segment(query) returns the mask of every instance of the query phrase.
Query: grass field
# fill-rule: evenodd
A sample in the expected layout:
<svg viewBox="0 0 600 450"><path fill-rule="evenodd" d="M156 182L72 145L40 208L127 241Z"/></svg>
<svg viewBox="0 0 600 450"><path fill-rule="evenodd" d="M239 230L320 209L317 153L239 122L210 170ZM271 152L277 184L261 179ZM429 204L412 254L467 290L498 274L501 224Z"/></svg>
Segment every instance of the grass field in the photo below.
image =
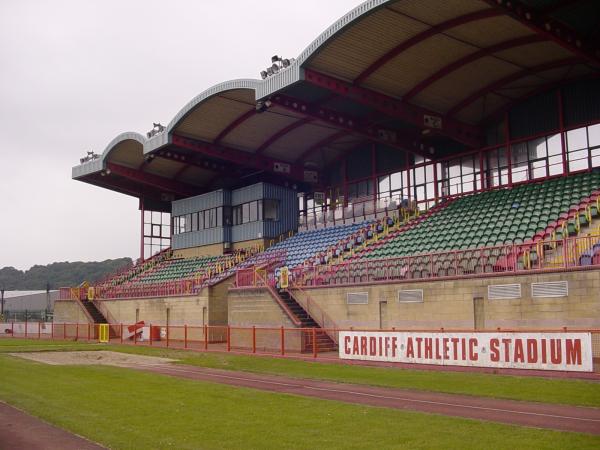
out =
<svg viewBox="0 0 600 450"><path fill-rule="evenodd" d="M423 448L599 448L600 437L525 428L440 416L347 404L179 379L118 368L89 366L51 366L22 360L6 355L0 355L0 399L16 406L59 426L115 449L162 448L190 449L205 448ZM57 344L55 350L63 350Z"/></svg>
<svg viewBox="0 0 600 450"><path fill-rule="evenodd" d="M476 373L405 370L345 365L263 357L234 355L214 353L200 353L187 351L124 345L114 345L108 346L75 342L54 341L18 340L0 340L0 352L17 350L22 351L37 350L71 350L95 348L179 359L181 363L205 367L282 375L303 378L308 378L387 387L402 388L510 399L530 401L600 407L600 384L589 381L532 377L522 377Z"/></svg>

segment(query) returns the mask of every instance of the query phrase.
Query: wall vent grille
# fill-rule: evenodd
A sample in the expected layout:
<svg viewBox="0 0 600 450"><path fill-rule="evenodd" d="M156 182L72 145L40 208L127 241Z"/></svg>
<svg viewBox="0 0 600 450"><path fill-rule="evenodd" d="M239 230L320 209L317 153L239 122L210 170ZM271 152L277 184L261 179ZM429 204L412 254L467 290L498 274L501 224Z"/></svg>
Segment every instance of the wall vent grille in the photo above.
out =
<svg viewBox="0 0 600 450"><path fill-rule="evenodd" d="M521 298L521 284L505 284L501 285L488 285L488 300L513 299L517 299Z"/></svg>
<svg viewBox="0 0 600 450"><path fill-rule="evenodd" d="M423 303L423 290L399 290L398 293L398 301L402 303Z"/></svg>
<svg viewBox="0 0 600 450"><path fill-rule="evenodd" d="M368 292L362 292L358 293L348 293L347 296L347 304L368 304L369 300L368 297Z"/></svg>
<svg viewBox="0 0 600 450"><path fill-rule="evenodd" d="M555 282L550 282L532 283L531 288L531 295L533 298L548 297L564 297L568 296L568 281L559 281Z"/></svg>

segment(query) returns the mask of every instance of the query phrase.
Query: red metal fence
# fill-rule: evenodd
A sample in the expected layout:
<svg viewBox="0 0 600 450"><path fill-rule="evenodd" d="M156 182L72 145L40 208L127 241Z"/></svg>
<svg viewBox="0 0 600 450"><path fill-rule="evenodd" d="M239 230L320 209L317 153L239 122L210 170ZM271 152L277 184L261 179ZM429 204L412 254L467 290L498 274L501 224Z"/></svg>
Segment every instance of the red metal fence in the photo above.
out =
<svg viewBox="0 0 600 450"><path fill-rule="evenodd" d="M433 253L402 257L382 258L362 258L334 264L296 267L291 272L291 278L296 286L320 286L346 284L412 281L481 276L518 273L529 273L533 271L561 271L600 266L600 235L593 236L577 237L560 240L540 240L536 242ZM264 285L263 280L273 278L257 277L248 268L236 281L236 287L255 287Z"/></svg>
<svg viewBox="0 0 600 450"><path fill-rule="evenodd" d="M109 324L109 342L115 344L125 344L205 351L228 352L298 357L309 357L325 359L338 359L337 345L332 340L331 336L337 336L340 331L395 331L445 333L484 333L488 332L517 333L530 332L547 333L590 332L592 336L592 352L595 362L600 358L600 329L577 329L573 328L526 330L504 329L485 330L453 329L417 329L411 330L394 328L385 330L261 327L164 325L140 323L134 324ZM61 339L74 341L97 342L100 335L100 324L80 323L9 322L0 324L0 338Z"/></svg>

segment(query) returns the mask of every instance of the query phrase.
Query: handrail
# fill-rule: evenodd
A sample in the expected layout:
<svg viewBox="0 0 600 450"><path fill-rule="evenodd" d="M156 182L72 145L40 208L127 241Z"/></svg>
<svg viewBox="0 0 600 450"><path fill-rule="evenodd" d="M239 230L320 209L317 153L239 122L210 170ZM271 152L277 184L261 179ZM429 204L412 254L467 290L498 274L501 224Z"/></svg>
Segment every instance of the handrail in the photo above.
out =
<svg viewBox="0 0 600 450"><path fill-rule="evenodd" d="M306 302L298 296L294 296L294 298L300 305L320 326L337 345L338 343L338 334L334 331L338 329L337 325L331 318L310 296L310 295L299 286L292 282L291 288L296 290L305 296ZM326 331L330 330L333 329L333 334ZM315 311L315 314L310 311Z"/></svg>
<svg viewBox="0 0 600 450"><path fill-rule="evenodd" d="M367 271L367 282L371 282L389 279L404 278L415 280L423 280L449 277L473 276L476 271L477 267L468 267L466 260L476 258L481 266L493 265L493 272L479 273L488 274L527 272L533 270L555 270L560 269L543 260L543 245L553 245L558 249L562 245L562 251L565 253L561 268L566 270L574 266L579 266L580 262L571 247L582 241L589 244L593 239L598 238L600 234L596 236L574 237L555 241L543 240L521 244L515 244L439 252L400 257L355 260L332 265L319 265L292 269L291 273L296 285L306 285L307 274L313 276L308 278L316 281L319 276L330 277L339 274L343 276L350 276L351 271ZM531 261L530 268L518 268L518 258L526 253L535 250L539 258L535 262ZM435 269L440 269L439 264L444 261L451 262L450 268L454 271L454 275L436 275ZM423 266L422 271L429 272L427 276L410 277L410 271L417 266ZM494 258L495 262L489 262L490 258Z"/></svg>
<svg viewBox="0 0 600 450"><path fill-rule="evenodd" d="M256 275L263 284L259 287L265 287L274 299L284 311L295 326L300 327L302 324L284 302L283 302L278 294L272 286L257 272Z"/></svg>

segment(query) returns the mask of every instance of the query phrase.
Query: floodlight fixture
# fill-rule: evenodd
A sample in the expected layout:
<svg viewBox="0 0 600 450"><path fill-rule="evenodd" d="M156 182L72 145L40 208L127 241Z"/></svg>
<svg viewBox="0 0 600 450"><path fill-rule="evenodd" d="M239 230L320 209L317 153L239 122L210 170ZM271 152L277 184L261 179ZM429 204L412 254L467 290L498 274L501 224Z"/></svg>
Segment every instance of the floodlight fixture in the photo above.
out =
<svg viewBox="0 0 600 450"><path fill-rule="evenodd" d="M271 67L271 68L273 72L274 73L278 73L280 69L280 68L278 64L273 64Z"/></svg>
<svg viewBox="0 0 600 450"><path fill-rule="evenodd" d="M262 79L266 79L268 75L267 73L268 72L264 70L260 72L261 77Z"/></svg>

